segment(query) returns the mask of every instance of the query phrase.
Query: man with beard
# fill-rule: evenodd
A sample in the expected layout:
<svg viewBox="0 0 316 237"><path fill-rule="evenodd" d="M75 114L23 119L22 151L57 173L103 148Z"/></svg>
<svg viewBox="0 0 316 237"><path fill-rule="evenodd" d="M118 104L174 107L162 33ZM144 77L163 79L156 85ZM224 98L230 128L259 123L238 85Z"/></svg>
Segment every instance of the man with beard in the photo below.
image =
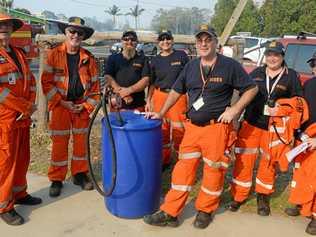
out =
<svg viewBox="0 0 316 237"><path fill-rule="evenodd" d="M123 98L122 109L136 109L140 111L144 111L145 101L145 94L144 90L149 82L150 71L149 67L148 60L143 54L138 54L136 50L136 46L138 41L137 35L135 31L130 30L124 32L121 39L122 39L123 51L120 53L111 55L108 59L105 71L105 79L107 82L114 90L117 93Z"/></svg>

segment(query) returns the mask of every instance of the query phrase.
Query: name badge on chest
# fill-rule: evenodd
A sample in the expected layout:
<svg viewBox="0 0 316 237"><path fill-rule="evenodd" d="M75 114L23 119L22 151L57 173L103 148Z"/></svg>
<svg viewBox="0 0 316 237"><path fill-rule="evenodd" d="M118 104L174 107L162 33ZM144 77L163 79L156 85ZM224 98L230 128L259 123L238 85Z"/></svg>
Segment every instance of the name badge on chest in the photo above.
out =
<svg viewBox="0 0 316 237"><path fill-rule="evenodd" d="M15 74L9 74L8 77L8 83L11 85L15 85L16 83L16 79Z"/></svg>
<svg viewBox="0 0 316 237"><path fill-rule="evenodd" d="M193 106L193 107L197 112L204 104L204 102L203 97L201 97L195 101L192 106Z"/></svg>
<svg viewBox="0 0 316 237"><path fill-rule="evenodd" d="M263 111L263 115L268 116L270 115L269 110L269 105L265 104L264 107Z"/></svg>

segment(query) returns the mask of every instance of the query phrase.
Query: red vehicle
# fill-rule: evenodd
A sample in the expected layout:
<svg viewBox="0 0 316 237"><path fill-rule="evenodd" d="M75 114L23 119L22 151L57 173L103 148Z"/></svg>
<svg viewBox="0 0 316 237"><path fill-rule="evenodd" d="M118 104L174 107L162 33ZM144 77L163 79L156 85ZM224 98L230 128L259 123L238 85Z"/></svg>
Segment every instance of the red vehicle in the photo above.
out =
<svg viewBox="0 0 316 237"><path fill-rule="evenodd" d="M34 44L32 34L32 25L25 23L23 27L16 31L12 33L11 40L11 44L17 47L23 48L25 52L28 59L32 59L38 57L39 55L39 53L38 48L36 44Z"/></svg>
<svg viewBox="0 0 316 237"><path fill-rule="evenodd" d="M313 54L316 50L316 36L311 36L307 33L302 32L297 36L285 36L282 38L278 39L284 46L286 48L285 55L285 60L289 68L296 70L300 75L300 79L302 83L311 78L312 74L311 70L309 66L306 62L309 58L311 58ZM262 65L264 58L260 59L256 65L246 64L244 66L247 72L251 72L256 66Z"/></svg>

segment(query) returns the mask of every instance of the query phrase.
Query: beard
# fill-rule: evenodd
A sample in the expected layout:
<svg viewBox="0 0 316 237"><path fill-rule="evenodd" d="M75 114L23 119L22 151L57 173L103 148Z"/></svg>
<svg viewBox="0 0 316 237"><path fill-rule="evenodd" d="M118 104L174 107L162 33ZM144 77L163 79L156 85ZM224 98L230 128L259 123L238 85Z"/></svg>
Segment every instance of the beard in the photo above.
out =
<svg viewBox="0 0 316 237"><path fill-rule="evenodd" d="M136 53L136 49L133 47L124 47L122 53L124 58L126 58L128 60L132 59L135 55Z"/></svg>

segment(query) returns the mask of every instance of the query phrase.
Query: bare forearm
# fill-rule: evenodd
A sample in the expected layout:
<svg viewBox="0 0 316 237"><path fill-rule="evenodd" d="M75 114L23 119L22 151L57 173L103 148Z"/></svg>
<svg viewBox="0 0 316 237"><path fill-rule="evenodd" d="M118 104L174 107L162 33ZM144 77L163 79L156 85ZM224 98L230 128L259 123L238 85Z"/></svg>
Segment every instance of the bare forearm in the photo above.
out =
<svg viewBox="0 0 316 237"><path fill-rule="evenodd" d="M162 108L159 113L159 115L160 113L163 117L165 113L167 113L170 108L177 102L181 95L182 94L175 92L177 91L172 90L171 91L168 96L167 99L164 104Z"/></svg>
<svg viewBox="0 0 316 237"><path fill-rule="evenodd" d="M107 82L106 85L110 86L114 89L118 89L120 87L115 81L113 77L109 75L105 75L105 81Z"/></svg>
<svg viewBox="0 0 316 237"><path fill-rule="evenodd" d="M238 112L236 113L241 113L245 108L253 99L256 95L258 91L258 87L257 86L255 87L250 89L245 92L244 93L240 98L233 106L233 108Z"/></svg>
<svg viewBox="0 0 316 237"><path fill-rule="evenodd" d="M155 88L154 85L150 85L148 90L147 99L150 100L152 99L153 93Z"/></svg>
<svg viewBox="0 0 316 237"><path fill-rule="evenodd" d="M149 77L143 77L142 79L133 85L128 88L131 90L131 94L134 93L143 91L148 85L149 83Z"/></svg>

